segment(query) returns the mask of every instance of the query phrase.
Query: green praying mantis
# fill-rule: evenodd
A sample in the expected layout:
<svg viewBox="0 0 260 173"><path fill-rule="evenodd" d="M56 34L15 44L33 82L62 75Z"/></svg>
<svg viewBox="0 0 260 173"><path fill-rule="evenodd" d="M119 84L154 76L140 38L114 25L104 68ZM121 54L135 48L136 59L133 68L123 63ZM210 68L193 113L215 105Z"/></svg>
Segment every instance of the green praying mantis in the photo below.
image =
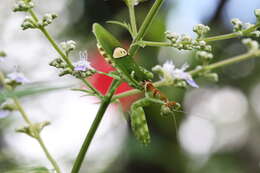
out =
<svg viewBox="0 0 260 173"><path fill-rule="evenodd" d="M97 40L97 46L101 55L103 55L106 61L114 67L117 71L117 73L120 77L124 81L134 88L141 90L145 92L145 97L133 103L131 107L131 113L130 117L132 130L136 137L141 143L146 144L150 143L150 136L145 114L143 107L147 106L153 103L160 104L162 114L172 114L174 109L180 108L180 105L178 103L169 101L158 89L154 87L150 80L153 78L153 73L150 72L136 63L131 55L129 55L127 51L123 49L120 43L112 34L99 24L95 23L93 26L93 32Z"/></svg>

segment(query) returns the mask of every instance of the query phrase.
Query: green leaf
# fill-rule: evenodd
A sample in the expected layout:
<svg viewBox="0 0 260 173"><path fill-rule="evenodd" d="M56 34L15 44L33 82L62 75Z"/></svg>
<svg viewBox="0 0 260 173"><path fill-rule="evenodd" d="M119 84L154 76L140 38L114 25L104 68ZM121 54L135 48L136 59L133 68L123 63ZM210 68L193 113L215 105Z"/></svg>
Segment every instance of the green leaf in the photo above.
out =
<svg viewBox="0 0 260 173"><path fill-rule="evenodd" d="M119 26L127 30L128 32L129 30L129 32L133 38L133 35L131 27L128 23L124 22L116 21L107 21L108 24L114 24Z"/></svg>

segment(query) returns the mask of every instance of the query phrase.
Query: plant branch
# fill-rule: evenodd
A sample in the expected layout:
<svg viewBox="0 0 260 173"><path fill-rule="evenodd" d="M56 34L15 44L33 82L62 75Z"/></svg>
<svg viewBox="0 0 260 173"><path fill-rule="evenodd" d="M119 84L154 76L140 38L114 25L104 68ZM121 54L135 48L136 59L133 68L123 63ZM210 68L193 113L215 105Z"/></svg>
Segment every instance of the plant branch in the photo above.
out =
<svg viewBox="0 0 260 173"><path fill-rule="evenodd" d="M230 39L243 36L244 35L246 35L254 31L259 27L260 27L260 23L257 24L247 29L242 31L243 32L237 32L221 35L209 37L198 39L200 41L211 42L215 41L224 40ZM136 44L142 47L148 46L155 47L172 47L172 43L168 42L163 42L149 41L145 41L141 40L135 43Z"/></svg>
<svg viewBox="0 0 260 173"><path fill-rule="evenodd" d="M36 130L37 134L35 137L36 141L37 140L45 154L47 158L50 162L57 173L61 173L61 171L57 163L53 157L51 155L44 143L41 137L39 132L37 131ZM22 106L20 102L15 95L14 97L13 95L12 100L13 100L16 107L19 112L24 120L28 125L29 127L33 127L34 124L33 123L29 118L29 117ZM9 86L5 84L4 80L4 76L2 72L0 72L0 83L3 84L4 88L9 91L13 89Z"/></svg>
<svg viewBox="0 0 260 173"><path fill-rule="evenodd" d="M81 148L74 163L71 173L78 173L80 169L86 154L90 145L91 141L92 141L95 134L104 115L104 114L108 107L111 102L112 97L116 89L119 85L121 82L117 80L114 80L111 85L109 90L107 94L102 101L102 102L97 113L95 118L89 130Z"/></svg>
<svg viewBox="0 0 260 173"><path fill-rule="evenodd" d="M250 51L244 54L239 55L222 61L218 62L205 66L204 67L200 69L196 69L189 72L192 76L194 76L203 71L210 71L220 67L222 67L236 63L243 61L260 56L260 49L259 49L255 51Z"/></svg>
<svg viewBox="0 0 260 173"><path fill-rule="evenodd" d="M43 141L41 136L42 135L38 134L37 138L36 138L38 142L43 150L45 154L48 159L52 164L57 173L61 173L61 171L57 163L51 155Z"/></svg>
<svg viewBox="0 0 260 173"><path fill-rule="evenodd" d="M249 34L250 33L254 31L259 27L260 27L260 23L257 23L257 24L244 30L240 32L236 32L228 34L227 34L216 36L205 38L199 39L204 41L206 42L209 42L223 40L230 39L238 37Z"/></svg>
<svg viewBox="0 0 260 173"><path fill-rule="evenodd" d="M40 133L38 133L36 137L35 135L35 139L37 140L45 154L47 158L50 162L54 168L57 173L61 173L61 171L57 163L53 157L51 155L44 143L41 137ZM27 114L21 105L19 101L16 97L13 97L13 100L18 110L27 124L31 127L33 126L33 124L30 120Z"/></svg>
<svg viewBox="0 0 260 173"><path fill-rule="evenodd" d="M66 54L59 48L58 44L57 44L49 33L44 27L41 27L39 28L40 30L51 44L53 47L58 53L67 64L69 67L69 68L73 69L74 67L72 63ZM88 82L85 78L81 78L81 81L88 87L100 98L104 97L103 96L99 91L92 86L92 84ZM35 21L38 22L39 20L38 18L33 10L29 10L29 12Z"/></svg>
<svg viewBox="0 0 260 173"><path fill-rule="evenodd" d="M193 70L189 72L190 74L190 75L194 76L201 72L206 71L214 70L214 69L222 67L236 63L260 56L260 49L259 49L255 51L250 51L244 54L239 55L225 60L208 65L201 67L203 68ZM118 99L129 96L134 95L140 93L142 93L143 92L137 89L133 89L114 96L113 95L112 101L116 101ZM152 84L156 87L159 87L172 85L172 83L170 83L164 80L162 80L154 83Z"/></svg>
<svg viewBox="0 0 260 173"><path fill-rule="evenodd" d="M143 38L148 30L153 20L158 12L164 1L165 0L156 0L146 17L141 26L135 38L132 43L131 48L130 46L129 53L130 55L134 55L137 51L139 47L140 46L135 44L135 43Z"/></svg>
<svg viewBox="0 0 260 173"><path fill-rule="evenodd" d="M136 37L137 33L137 27L135 14L135 10L134 3L131 1L132 2L128 3L129 14L130 18L131 28L133 36Z"/></svg>

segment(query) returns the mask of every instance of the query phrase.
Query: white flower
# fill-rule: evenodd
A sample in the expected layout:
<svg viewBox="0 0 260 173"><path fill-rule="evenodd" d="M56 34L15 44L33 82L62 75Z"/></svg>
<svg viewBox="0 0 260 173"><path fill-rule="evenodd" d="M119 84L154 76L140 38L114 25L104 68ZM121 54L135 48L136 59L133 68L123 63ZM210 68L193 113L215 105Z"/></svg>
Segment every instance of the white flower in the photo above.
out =
<svg viewBox="0 0 260 173"><path fill-rule="evenodd" d="M13 81L17 81L15 82L23 84L25 83L28 83L29 81L24 75L24 74L20 72L16 69L15 71L7 75L7 79L8 78Z"/></svg>
<svg viewBox="0 0 260 173"><path fill-rule="evenodd" d="M179 79L184 80L191 86L197 88L199 87L193 79L191 75L187 72L184 71L189 67L187 64L184 64L180 69L176 68L172 61L166 61L163 65L163 67L162 67L165 72L169 74L175 79Z"/></svg>
<svg viewBox="0 0 260 173"><path fill-rule="evenodd" d="M77 71L86 71L94 68L90 65L90 63L87 59L87 54L86 50L83 54L83 52L78 53L80 54L80 59L79 61L74 63L74 70Z"/></svg>

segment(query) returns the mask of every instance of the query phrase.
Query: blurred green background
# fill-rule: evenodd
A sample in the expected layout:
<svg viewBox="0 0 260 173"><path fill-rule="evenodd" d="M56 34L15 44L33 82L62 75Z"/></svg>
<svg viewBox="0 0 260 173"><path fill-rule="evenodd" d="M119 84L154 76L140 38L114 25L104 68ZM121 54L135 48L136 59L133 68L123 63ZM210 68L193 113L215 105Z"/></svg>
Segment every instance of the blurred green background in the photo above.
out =
<svg viewBox="0 0 260 173"><path fill-rule="evenodd" d="M170 87L161 88L166 95L182 104L185 113L176 113L178 128L176 133L172 117L161 117L156 105L145 108L153 142L146 147L140 145L133 136L130 129L127 112L121 114L117 106L111 106L100 129L81 172L118 173L220 173L256 173L260 171L260 59L256 58L230 66L218 69L219 82L215 83L202 79L195 79L201 85L199 89L181 89ZM51 120L53 125L44 131L46 142L54 156L61 164L64 172L68 172L83 140L85 134L93 118L98 106L95 99L83 97L77 93L65 90L37 96L32 96L22 99L23 103L34 120ZM121 28L110 24L106 24L106 20L113 20L128 21L128 10L121 0L67 0L53 1L49 0L41 1L36 0L36 11L41 14L48 12L57 12L59 17L48 29L58 41L73 39L78 43L78 51L87 49L92 62L97 54L96 44L91 29L93 22L100 22L123 42L128 45L130 41L130 35ZM255 23L253 10L260 7L260 2L256 0L204 0L200 1L192 0L167 0L144 40L165 41L164 32L168 30L173 32L184 33L195 36L192 32L192 28L195 24L202 23L211 26L210 36L232 32L232 27L229 21L233 18L238 18L245 22ZM33 31L22 31L19 27L24 15L11 13L13 2L3 1L0 5L0 49L5 51L8 55L7 62L1 63L0 69L7 73L11 71L14 65L18 65L32 81L46 81L50 84L55 85L62 83L78 85L77 81L68 77L58 78L56 70L48 66L48 62L57 55L40 33ZM0 172L4 172L15 168L40 165L50 167L40 149L34 141L23 134L15 134L14 128L24 125L18 113L14 113L7 117L0 119ZM136 60L148 69L169 59L173 60L176 65L180 66L186 62L192 67L196 66L197 62L193 52L189 51L179 51L172 48L147 48L141 49ZM243 53L246 49L237 38L212 43L215 61L219 61ZM139 25L154 1L150 0L137 6L136 14ZM74 60L79 56L75 52Z"/></svg>

